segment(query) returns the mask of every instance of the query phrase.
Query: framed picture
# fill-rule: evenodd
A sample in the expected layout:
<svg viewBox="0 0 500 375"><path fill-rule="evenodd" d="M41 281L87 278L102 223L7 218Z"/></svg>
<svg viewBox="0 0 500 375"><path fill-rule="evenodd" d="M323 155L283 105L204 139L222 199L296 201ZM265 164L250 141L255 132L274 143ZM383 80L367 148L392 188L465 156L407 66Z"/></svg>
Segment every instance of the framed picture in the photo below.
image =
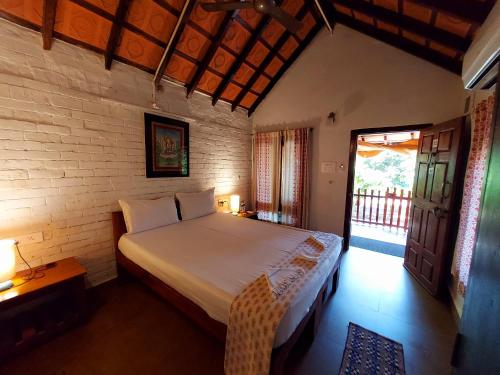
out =
<svg viewBox="0 0 500 375"><path fill-rule="evenodd" d="M145 113L145 136L146 158L146 177L150 178L167 177L189 177L189 125L187 122L151 114Z"/></svg>

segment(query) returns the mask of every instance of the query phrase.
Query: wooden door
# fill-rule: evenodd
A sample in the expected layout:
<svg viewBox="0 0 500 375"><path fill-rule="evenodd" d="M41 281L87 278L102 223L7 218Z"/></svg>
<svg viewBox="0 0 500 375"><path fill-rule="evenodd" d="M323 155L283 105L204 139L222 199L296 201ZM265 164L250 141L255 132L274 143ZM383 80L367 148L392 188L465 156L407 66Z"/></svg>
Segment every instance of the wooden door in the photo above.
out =
<svg viewBox="0 0 500 375"><path fill-rule="evenodd" d="M488 166L485 181L485 185L476 241L465 298L458 339L455 346L454 359L455 374L459 375L476 374L500 374L500 359L499 350L500 324L499 320L500 314L500 74L497 78L496 101L493 116L493 138Z"/></svg>
<svg viewBox="0 0 500 375"><path fill-rule="evenodd" d="M436 295L440 290L449 261L448 256L452 246L453 238L451 228L458 217L458 197L457 190L460 191L463 157L462 153L466 118L462 117L425 129L421 131L418 149L413 191L413 195L404 264L406 268L431 294Z"/></svg>

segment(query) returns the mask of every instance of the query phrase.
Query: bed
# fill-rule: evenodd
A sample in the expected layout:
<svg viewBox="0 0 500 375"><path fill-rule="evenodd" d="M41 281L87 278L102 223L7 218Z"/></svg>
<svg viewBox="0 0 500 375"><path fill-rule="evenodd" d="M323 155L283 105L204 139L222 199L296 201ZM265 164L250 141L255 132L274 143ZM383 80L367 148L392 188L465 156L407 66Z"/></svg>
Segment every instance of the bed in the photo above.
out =
<svg viewBox="0 0 500 375"><path fill-rule="evenodd" d="M224 342L231 303L241 290L265 271L275 280L286 276L286 270L273 270L272 265L298 244L310 236L310 232L298 229L254 220L239 218L229 214L216 213L166 226L132 234L127 234L122 212L113 212L113 224L118 276L131 274L138 278L186 314L202 328L220 340ZM337 286L338 280L342 241L339 237L330 256L316 271L314 275L297 296L281 321L276 335L272 357L271 372L275 374L282 373L286 357L297 340L303 335L313 338L320 321L324 304Z"/></svg>

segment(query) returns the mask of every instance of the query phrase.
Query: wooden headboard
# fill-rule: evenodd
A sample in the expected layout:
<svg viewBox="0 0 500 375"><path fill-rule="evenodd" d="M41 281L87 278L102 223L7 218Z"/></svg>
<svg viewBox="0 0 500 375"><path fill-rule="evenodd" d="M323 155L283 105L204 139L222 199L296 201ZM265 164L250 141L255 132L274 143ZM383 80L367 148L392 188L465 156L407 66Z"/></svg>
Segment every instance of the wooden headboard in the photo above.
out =
<svg viewBox="0 0 500 375"><path fill-rule="evenodd" d="M125 223L123 213L122 211L113 211L112 214L113 236L114 243L115 253L119 251L118 246L118 242L121 236L127 232L126 224Z"/></svg>

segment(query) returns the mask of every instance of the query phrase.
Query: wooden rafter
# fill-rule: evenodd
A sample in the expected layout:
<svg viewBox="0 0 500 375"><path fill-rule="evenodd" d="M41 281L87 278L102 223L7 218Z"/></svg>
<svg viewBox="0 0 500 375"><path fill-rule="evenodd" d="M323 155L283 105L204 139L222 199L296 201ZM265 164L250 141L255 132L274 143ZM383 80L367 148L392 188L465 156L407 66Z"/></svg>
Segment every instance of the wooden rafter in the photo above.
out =
<svg viewBox="0 0 500 375"><path fill-rule="evenodd" d="M419 21L411 17L391 11L385 8L374 5L364 0L334 0L334 2L373 17L378 20L396 25L406 30L420 35L428 39L434 40L450 48L464 52L468 49L471 41L462 38L454 34L435 27L431 24Z"/></svg>
<svg viewBox="0 0 500 375"><path fill-rule="evenodd" d="M149 8L152 13L148 17L163 17L174 30L168 40L163 40L158 33L145 25L133 24L127 20L133 0L115 0L116 10L101 6L94 0L67 0L107 20L111 25L107 43L103 46L54 27L58 0L43 0L41 23L33 23L31 18L0 11L0 16L42 33L43 49L50 49L53 37L101 53L105 58L105 68L109 69L114 59L154 74L154 83L157 87L175 52L175 58L179 58L181 69L192 69L192 80L180 74L177 82L186 87L188 97L198 86L204 74L209 72L217 76L220 83L213 94L205 92L212 96L214 105L223 95L229 84L236 84L240 90L231 104L233 110L247 101L250 92L257 97L248 112L252 113L311 40L310 34L317 33L317 29L326 22L340 23L456 73L460 73L462 56L469 46L476 32L494 5L496 0L410 0L425 7L431 15L429 22L408 16L405 10L405 0L396 0L397 10L391 10L375 0L305 0L296 18L303 19L306 14L305 7L312 15L317 23L303 41L285 29L271 44L263 35L272 18L264 14L255 27L239 11L225 12L221 23L198 22L190 16L198 0L183 0L183 9L176 8L171 0L150 0L156 4ZM147 54L157 54L164 50L158 70L144 65L145 61L128 55L118 56L117 50L121 36L125 30L132 32L131 37L150 45ZM184 49L176 50L180 38L186 35L186 24L202 37L208 48L200 60L191 53L183 53ZM236 33L238 37L250 37L238 53L223 42L228 28L234 23L245 28ZM211 66L213 59L221 48L232 56L228 72L222 73ZM455 33L442 22L442 15L447 15L471 24L466 33ZM257 43L269 51L260 64L253 63L247 59ZM252 70L245 85L234 80L242 65L248 65ZM281 55L280 51L291 38L299 44L289 59ZM274 59L278 59L283 64L274 77L267 72ZM335 4L349 8L351 16L335 10ZM357 17L360 12L371 18L364 21ZM392 28L384 27L384 23L394 25ZM205 44L196 51L198 56ZM266 81L268 85L258 94ZM255 90L261 80L265 81ZM282 0L276 0L278 6ZM73 22L65 18L64 22Z"/></svg>
<svg viewBox="0 0 500 375"><path fill-rule="evenodd" d="M174 16L179 17L180 13L177 9L164 0L153 0L154 2L168 11L174 15Z"/></svg>
<svg viewBox="0 0 500 375"><path fill-rule="evenodd" d="M382 30L363 22L357 20L341 13L337 11L336 16L337 22L343 24L348 27L375 38L409 53L440 66L456 74L460 74L462 65L461 61L446 56L432 50L421 45L405 39L396 34Z"/></svg>
<svg viewBox="0 0 500 375"><path fill-rule="evenodd" d="M330 17L334 17L338 22L343 24L346 26L396 47L402 50L440 66L456 74L460 74L461 68L461 61L443 55L426 47L415 43L402 37L401 33L397 35L374 27L355 19L352 9L351 7L351 17L339 12L336 12L335 9L330 9ZM464 43L466 43L469 38L465 38ZM398 10L402 9L401 4ZM334 2L336 0L328 0ZM399 12L394 15L398 15Z"/></svg>
<svg viewBox="0 0 500 375"><path fill-rule="evenodd" d="M323 9L319 9L318 7L313 5L309 5L309 9L316 23L317 23L321 25L325 21L322 13ZM322 0L326 2L328 0ZM331 7L333 8L333 4Z"/></svg>
<svg viewBox="0 0 500 375"><path fill-rule="evenodd" d="M412 0L421 4L456 16L463 19L463 20L475 23L483 23L495 2L490 0L486 1L470 0Z"/></svg>
<svg viewBox="0 0 500 375"><path fill-rule="evenodd" d="M250 117L259 105L265 98L286 71L295 61L304 50L314 38L323 26L321 23L317 22L313 28L281 68L275 76L273 81L268 84L264 90L258 97L248 111L248 116Z"/></svg>
<svg viewBox="0 0 500 375"><path fill-rule="evenodd" d="M215 36L213 41L204 56L203 59L197 67L193 77L190 83L186 85L187 91L186 96L190 97L194 90L195 90L201 79L201 78L207 69L215 54L217 50L221 44L225 34L234 18L238 11L233 11L231 12L227 12Z"/></svg>
<svg viewBox="0 0 500 375"><path fill-rule="evenodd" d="M293 37L293 34L287 29L281 36L278 40L274 48L273 53L269 53L263 61L257 70L255 70L249 80L241 91L240 91L232 104L232 111L234 111L241 102L245 96L250 90L253 86L257 80L264 72L273 59L278 55L279 51L289 37ZM297 14L296 19L302 20L307 12L308 8L305 2ZM274 78L273 77L267 85L272 85ZM299 39L298 41L299 45L301 42Z"/></svg>
<svg viewBox="0 0 500 375"><path fill-rule="evenodd" d="M176 25L170 38L168 42L165 50L154 76L153 83L156 89L158 87L161 80L163 76L177 44L184 30L186 24L192 11L196 1L194 0L186 0L183 8L180 14Z"/></svg>
<svg viewBox="0 0 500 375"><path fill-rule="evenodd" d="M114 17L112 17L114 16L105 10L85 0L69 0L73 3L76 4L85 9L92 11L92 12L97 14L102 17L112 21Z"/></svg>
<svg viewBox="0 0 500 375"><path fill-rule="evenodd" d="M273 53L276 53L275 48L275 47L270 44L262 35L263 34L259 34L257 40ZM253 33L253 29L240 15L236 15L235 18L240 24L242 26L251 34Z"/></svg>
<svg viewBox="0 0 500 375"><path fill-rule="evenodd" d="M120 0L117 8L107 45L104 55L105 61L105 69L110 70L115 51L119 43L120 38L122 30L122 27L128 12L129 6L131 2L130 0Z"/></svg>
<svg viewBox="0 0 500 375"><path fill-rule="evenodd" d="M245 45L243 49L231 67L226 75L224 80L219 84L212 97L212 104L215 105L226 88L234 76L248 56L251 51L255 45L258 39L260 34L270 21L271 17L267 15L264 15L259 22L255 29L253 33Z"/></svg>
<svg viewBox="0 0 500 375"><path fill-rule="evenodd" d="M329 1L331 0L315 0L315 3L317 10L326 26L330 31L332 34L335 24L334 11L333 4Z"/></svg>
<svg viewBox="0 0 500 375"><path fill-rule="evenodd" d="M236 97L231 106L231 110L233 111L238 107L245 96L251 89L257 80L264 72L267 67L274 58L279 55L269 53L263 61L261 65L252 75L248 81L241 90ZM284 43L288 40L288 34L286 31L279 39L275 45L282 47ZM270 81L272 82L272 78Z"/></svg>
<svg viewBox="0 0 500 375"><path fill-rule="evenodd" d="M54 27L56 12L57 0L43 0L43 18L41 30L43 42L43 49L50 50L52 44L52 40L54 31Z"/></svg>
<svg viewBox="0 0 500 375"><path fill-rule="evenodd" d="M249 34L253 34L254 30L250 24L238 14L234 17L236 19L243 28L249 32ZM273 48L261 34L259 34L257 40L259 42L263 44L267 49L272 50Z"/></svg>
<svg viewBox="0 0 500 375"><path fill-rule="evenodd" d="M431 12L430 23L429 21L430 26L435 27L436 23L436 21L438 14L438 12L434 7ZM426 38L425 42L425 46L428 48L430 48L430 43L431 39L430 38ZM472 38L469 38L470 32L468 36L466 39L466 40L468 39L472 40ZM398 9L402 9L401 7ZM473 27L469 28L472 29L472 28ZM470 45L470 42L469 43Z"/></svg>

